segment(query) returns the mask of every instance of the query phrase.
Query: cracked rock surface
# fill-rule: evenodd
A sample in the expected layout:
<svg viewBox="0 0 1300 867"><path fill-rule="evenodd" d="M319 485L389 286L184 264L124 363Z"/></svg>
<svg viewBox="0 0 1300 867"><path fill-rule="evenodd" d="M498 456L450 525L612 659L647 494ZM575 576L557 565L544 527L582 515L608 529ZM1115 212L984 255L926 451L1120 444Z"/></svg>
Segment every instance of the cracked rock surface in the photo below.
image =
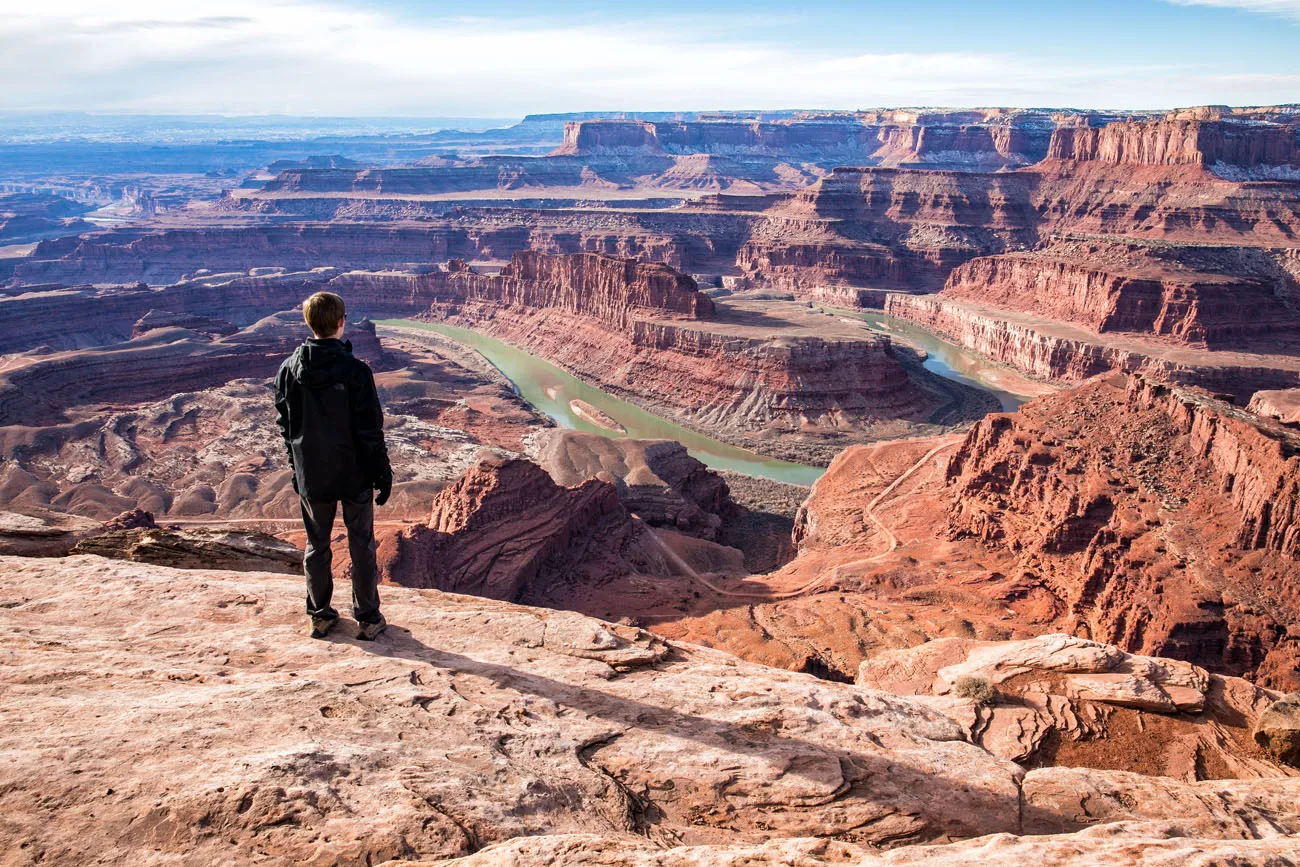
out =
<svg viewBox="0 0 1300 867"><path fill-rule="evenodd" d="M1002 835L943 851L973 859L982 846L1047 845L1006 834L1065 833L1119 823L1173 822L1171 851L1274 853L1299 830L1300 780L1278 779L1248 790L1238 783L1135 782L1080 768L1030 772L969 742L962 726L916 697L904 697L747 663L717 651L668 643L646 632L575 615L429 591L384 587L384 610L393 627L374 644L357 642L347 621L322 642L307 639L298 579L274 574L187 570L84 556L59 559L0 558L0 849L7 864L351 864L477 856L470 864L628 864L853 863L877 845L938 844L980 835Z"/></svg>

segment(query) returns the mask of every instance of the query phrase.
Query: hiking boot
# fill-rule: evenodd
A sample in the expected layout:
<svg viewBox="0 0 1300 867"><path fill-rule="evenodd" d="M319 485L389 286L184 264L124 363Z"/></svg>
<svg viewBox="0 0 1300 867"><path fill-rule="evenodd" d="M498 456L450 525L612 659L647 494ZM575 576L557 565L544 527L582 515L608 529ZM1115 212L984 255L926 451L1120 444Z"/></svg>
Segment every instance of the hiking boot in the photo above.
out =
<svg viewBox="0 0 1300 867"><path fill-rule="evenodd" d="M338 618L311 617L311 637L315 639L322 639L326 637L331 629L337 624Z"/></svg>
<svg viewBox="0 0 1300 867"><path fill-rule="evenodd" d="M365 641L373 641L386 630L388 624L382 614L376 622L371 623L359 622L358 628L357 639Z"/></svg>

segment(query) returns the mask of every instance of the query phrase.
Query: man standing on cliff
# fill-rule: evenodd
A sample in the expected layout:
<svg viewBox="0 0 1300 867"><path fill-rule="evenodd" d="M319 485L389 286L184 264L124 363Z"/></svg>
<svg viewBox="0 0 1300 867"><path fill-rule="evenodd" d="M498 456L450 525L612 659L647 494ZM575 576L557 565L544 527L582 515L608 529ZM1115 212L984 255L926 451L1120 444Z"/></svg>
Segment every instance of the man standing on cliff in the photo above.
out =
<svg viewBox="0 0 1300 867"><path fill-rule="evenodd" d="M353 613L358 623L358 639L372 640L385 630L387 624L379 609L376 545L373 527L374 505L385 505L391 492L392 475L383 433L382 413L371 369L351 353L351 343L342 340L346 312L343 299L334 293L318 292L303 302L303 316L315 336L306 340L282 365L274 382L277 423L286 443L295 491L299 494L307 541L305 557L307 607L313 638L324 638L337 622L340 614L332 607L331 537L337 506L341 503L352 565Z"/></svg>

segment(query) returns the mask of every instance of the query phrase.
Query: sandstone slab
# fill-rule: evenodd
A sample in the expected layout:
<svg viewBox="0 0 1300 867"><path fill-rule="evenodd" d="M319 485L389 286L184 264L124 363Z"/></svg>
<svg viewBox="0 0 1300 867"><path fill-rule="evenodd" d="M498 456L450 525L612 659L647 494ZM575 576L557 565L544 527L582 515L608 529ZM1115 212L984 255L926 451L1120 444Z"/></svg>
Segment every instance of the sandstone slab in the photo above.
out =
<svg viewBox="0 0 1300 867"><path fill-rule="evenodd" d="M371 645L353 641L345 624L325 642L307 639L298 579L266 574L182 570L87 556L51 560L5 558L0 563L5 606L0 609L0 721L0 847L25 863L211 863L258 859L270 864L454 857L511 837L548 833L641 834L664 845L728 844L810 834L863 843L918 840L1018 829L1020 769L965 741L960 726L916 701L747 663L713 650L665 644L646 633L561 613L401 587L382 590L390 633Z"/></svg>

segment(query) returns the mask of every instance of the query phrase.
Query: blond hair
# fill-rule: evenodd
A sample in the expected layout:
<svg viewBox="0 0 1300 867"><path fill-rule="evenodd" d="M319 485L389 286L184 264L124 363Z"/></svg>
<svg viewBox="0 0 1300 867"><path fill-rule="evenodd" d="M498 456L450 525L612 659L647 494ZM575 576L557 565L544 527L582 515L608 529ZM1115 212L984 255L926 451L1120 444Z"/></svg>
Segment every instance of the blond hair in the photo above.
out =
<svg viewBox="0 0 1300 867"><path fill-rule="evenodd" d="M317 338L331 338L338 330L346 315L345 301L337 294L322 291L314 294L305 300L302 306L304 319Z"/></svg>

